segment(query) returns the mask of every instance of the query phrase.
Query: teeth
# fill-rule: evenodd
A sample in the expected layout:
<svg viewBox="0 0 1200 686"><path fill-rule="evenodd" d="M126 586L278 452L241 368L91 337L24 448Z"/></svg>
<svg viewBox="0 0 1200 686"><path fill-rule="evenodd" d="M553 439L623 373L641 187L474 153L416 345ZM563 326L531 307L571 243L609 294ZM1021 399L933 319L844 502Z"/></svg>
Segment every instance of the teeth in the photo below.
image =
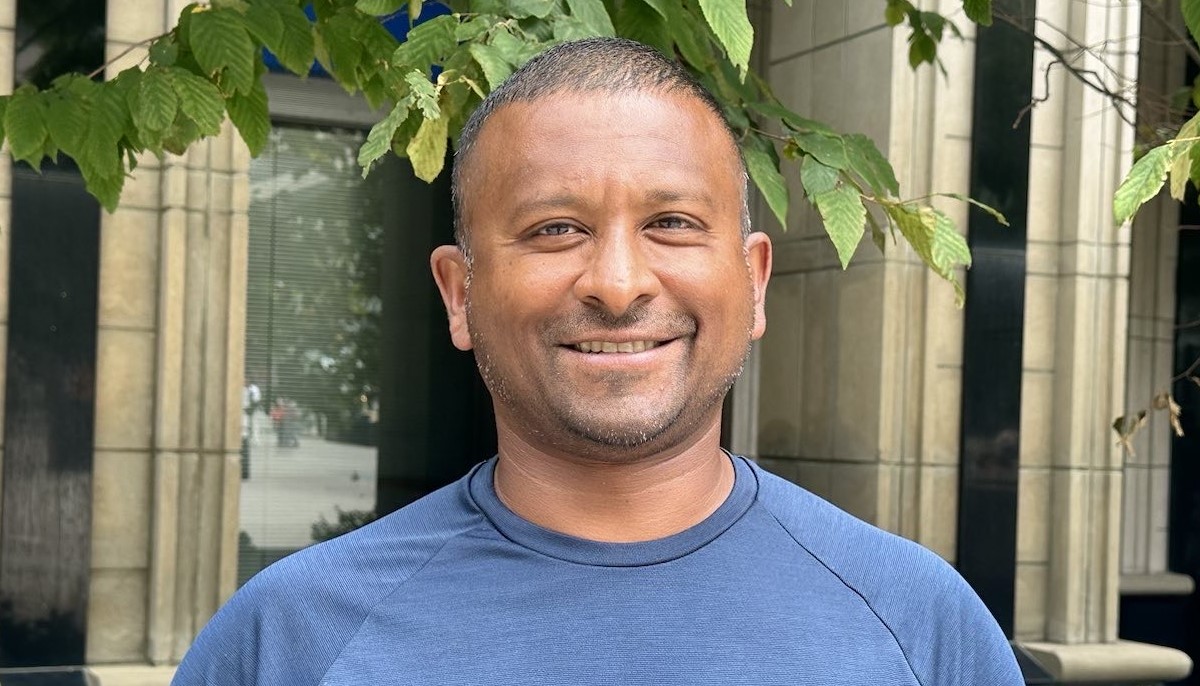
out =
<svg viewBox="0 0 1200 686"><path fill-rule="evenodd" d="M590 353L634 353L641 352L652 349L659 344L655 341L612 342L608 341L586 341L588 342L577 343L574 347L581 352Z"/></svg>

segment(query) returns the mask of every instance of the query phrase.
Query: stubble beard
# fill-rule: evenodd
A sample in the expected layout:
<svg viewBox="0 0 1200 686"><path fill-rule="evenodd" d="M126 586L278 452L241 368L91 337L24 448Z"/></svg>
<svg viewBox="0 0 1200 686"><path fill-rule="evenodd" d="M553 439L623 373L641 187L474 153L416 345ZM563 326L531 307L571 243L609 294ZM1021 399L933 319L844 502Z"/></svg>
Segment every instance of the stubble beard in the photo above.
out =
<svg viewBox="0 0 1200 686"><path fill-rule="evenodd" d="M721 403L742 372L751 349L749 330L752 324L747 325L747 343L737 363L704 393L692 394L685 388L676 388L674 405L650 416L625 417L616 422L605 422L599 412L589 408L588 400L575 397L560 379L553 389L540 381L534 394L516 393L490 352L490 339L479 326L468 294L466 308L477 367L497 406L503 406L514 421L520 423L531 439L576 453L581 457L616 462L638 459L646 448L653 447L656 452L693 433ZM621 417L619 403L646 401L618 399L610 401L591 401L592 405L606 405ZM558 435L566 439L555 441Z"/></svg>

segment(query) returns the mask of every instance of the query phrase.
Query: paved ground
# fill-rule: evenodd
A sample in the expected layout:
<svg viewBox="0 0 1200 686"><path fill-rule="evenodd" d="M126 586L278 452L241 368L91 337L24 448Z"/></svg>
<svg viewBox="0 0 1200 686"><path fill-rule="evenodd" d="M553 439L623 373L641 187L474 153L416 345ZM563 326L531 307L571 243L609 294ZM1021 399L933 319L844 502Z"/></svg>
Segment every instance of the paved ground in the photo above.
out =
<svg viewBox="0 0 1200 686"><path fill-rule="evenodd" d="M331 522L336 521L335 506L344 510L369 510L375 507L376 463L377 450L373 447L331 442L315 437L300 436L300 447L278 448L273 433L259 431L250 453L250 478L242 482L240 519L242 531L248 534L254 546L272 548L299 548L312 543L311 527L322 515Z"/></svg>

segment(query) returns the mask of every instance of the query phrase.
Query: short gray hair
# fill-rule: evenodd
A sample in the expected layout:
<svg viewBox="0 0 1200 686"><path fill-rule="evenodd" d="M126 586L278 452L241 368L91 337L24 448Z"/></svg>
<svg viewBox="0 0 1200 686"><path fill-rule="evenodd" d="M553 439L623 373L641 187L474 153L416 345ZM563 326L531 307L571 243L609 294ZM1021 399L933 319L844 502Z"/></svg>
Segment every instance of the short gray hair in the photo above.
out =
<svg viewBox="0 0 1200 686"><path fill-rule="evenodd" d="M559 44L534 57L488 95L467 120L460 133L451 175L455 241L469 258L463 208L464 171L471 156L480 131L495 112L510 103L527 102L562 93L681 92L702 102L720 121L737 156L743 182L741 223L743 235L749 234L751 226L748 207L748 178L736 131L732 128L714 96L691 75L684 66L647 45L623 38L589 38Z"/></svg>

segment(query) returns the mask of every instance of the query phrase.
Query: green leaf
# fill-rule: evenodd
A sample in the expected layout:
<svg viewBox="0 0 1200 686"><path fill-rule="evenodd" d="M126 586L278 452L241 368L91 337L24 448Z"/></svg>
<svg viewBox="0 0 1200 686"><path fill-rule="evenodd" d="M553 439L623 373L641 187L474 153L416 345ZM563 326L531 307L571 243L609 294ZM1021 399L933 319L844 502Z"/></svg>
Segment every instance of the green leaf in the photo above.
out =
<svg viewBox="0 0 1200 686"><path fill-rule="evenodd" d="M830 136L839 136L837 132L829 126L817 121L803 117L780 104L773 101L756 101L749 104L750 108L762 115L771 118L777 119L783 123L792 130L804 133L818 133Z"/></svg>
<svg viewBox="0 0 1200 686"><path fill-rule="evenodd" d="M562 42L583 39L592 37L595 35L582 20L577 17L568 17L559 18L553 25L553 37L555 41Z"/></svg>
<svg viewBox="0 0 1200 686"><path fill-rule="evenodd" d="M932 62L936 59L937 47L933 39L927 34L921 33L914 35L911 43L909 53L909 64L914 69L925 62Z"/></svg>
<svg viewBox="0 0 1200 686"><path fill-rule="evenodd" d="M894 27L899 25L903 22L909 11L913 9L911 4L905 0L888 0L885 12L885 20L888 25Z"/></svg>
<svg viewBox="0 0 1200 686"><path fill-rule="evenodd" d="M149 49L149 55L151 63L160 66L172 66L178 58L179 49L172 36L168 36L159 39L152 43Z"/></svg>
<svg viewBox="0 0 1200 686"><path fill-rule="evenodd" d="M495 47L478 43L471 43L468 49L472 56L482 69L489 86L489 90L496 90L513 71L513 66L507 62Z"/></svg>
<svg viewBox="0 0 1200 686"><path fill-rule="evenodd" d="M869 185L876 196L885 197L899 195L899 185L891 165L875 145L874 141L862 134L850 134L843 137L844 146L850 171L858 175Z"/></svg>
<svg viewBox="0 0 1200 686"><path fill-rule="evenodd" d="M358 0L355 4L356 9L367 14L378 16L384 16L393 14L406 4L407 0Z"/></svg>
<svg viewBox="0 0 1200 686"><path fill-rule="evenodd" d="M792 135L791 139L802 151L815 157L824 164L840 170L849 168L846 147L842 138L838 136L831 136L814 133L797 133Z"/></svg>
<svg viewBox="0 0 1200 686"><path fill-rule="evenodd" d="M1191 154L1195 143L1180 143L1175 146L1179 151L1173 153L1173 158L1169 173L1169 181L1170 194L1174 199L1181 202L1185 200L1186 186L1189 180L1192 163Z"/></svg>
<svg viewBox="0 0 1200 686"><path fill-rule="evenodd" d="M928 30L928 34L932 37L935 42L940 42L944 34L944 31L947 24L947 19L938 12L920 12L921 22Z"/></svg>
<svg viewBox="0 0 1200 686"><path fill-rule="evenodd" d="M993 217L1000 225L1007 227L1010 225L1006 217L998 210L980 201L963 194L945 192L947 193L936 193L932 195L951 198L963 202L968 203L982 210Z"/></svg>
<svg viewBox="0 0 1200 686"><path fill-rule="evenodd" d="M447 146L448 120L445 116L435 119L425 119L406 149L407 153L417 177L427 182L432 182L440 173L444 166Z"/></svg>
<svg viewBox="0 0 1200 686"><path fill-rule="evenodd" d="M575 17L582 21L591 35L602 36L615 36L615 30L607 10L602 0L566 0L571 16Z"/></svg>
<svg viewBox="0 0 1200 686"><path fill-rule="evenodd" d="M190 118L183 116L182 111L164 137L162 143L164 149L176 155L183 155L191 144L197 140L201 134L195 123Z"/></svg>
<svg viewBox="0 0 1200 686"><path fill-rule="evenodd" d="M368 175L375 161L382 157L392 147L392 139L396 131L409 115L410 98L405 98L396 104L385 118L373 126L359 152L357 161L363 169L362 173L364 178Z"/></svg>
<svg viewBox="0 0 1200 686"><path fill-rule="evenodd" d="M164 68L152 67L142 75L135 97L136 106L130 108L133 120L144 141L159 135L168 128L175 118L179 100L170 78Z"/></svg>
<svg viewBox="0 0 1200 686"><path fill-rule="evenodd" d="M1128 174L1115 193L1113 202L1114 220L1119 225L1131 219L1143 203L1153 198L1160 190L1165 182L1167 170L1171 162L1171 144L1166 144L1150 150L1132 166Z"/></svg>
<svg viewBox="0 0 1200 686"><path fill-rule="evenodd" d="M304 76L308 74L313 64L315 52L313 26L304 12L295 3L288 0L273 0L273 5L281 20L282 29L278 43L266 43L267 47L274 53L282 65L294 74Z"/></svg>
<svg viewBox="0 0 1200 686"><path fill-rule="evenodd" d="M805 155L801 163L800 176L802 185L810 200L821 194L831 191L836 187L839 177L839 172L835 169L823 164L811 155Z"/></svg>
<svg viewBox="0 0 1200 686"><path fill-rule="evenodd" d="M211 76L219 76L222 89L227 93L248 93L254 86L254 65L258 55L242 20L236 11L228 9L213 9L206 11L193 11L190 26L190 48L200 66Z"/></svg>
<svg viewBox="0 0 1200 686"><path fill-rule="evenodd" d="M1200 146L1193 146L1190 153L1191 166L1189 175L1193 185L1199 189L1200 189Z"/></svg>
<svg viewBox="0 0 1200 686"><path fill-rule="evenodd" d="M937 229L937 217L931 208L918 206L911 204L894 203L884 205L885 211L903 236L927 265L934 267L932 252L933 237Z"/></svg>
<svg viewBox="0 0 1200 686"><path fill-rule="evenodd" d="M98 87L88 119L88 128L77 161L89 192L93 194L109 212L113 211L119 199L125 176L118 143L131 122L125 95L120 84L112 81Z"/></svg>
<svg viewBox="0 0 1200 686"><path fill-rule="evenodd" d="M669 19L670 15L670 10L668 6L670 4L670 0L645 0L645 3L656 11L663 19Z"/></svg>
<svg viewBox="0 0 1200 686"><path fill-rule="evenodd" d="M964 0L963 4L966 15L972 21L983 26L990 26L992 23L992 4L991 0Z"/></svg>
<svg viewBox="0 0 1200 686"><path fill-rule="evenodd" d="M326 65L331 75L347 92L352 93L358 88L358 77L357 70L363 59L363 48L356 36L358 28L357 23L349 14L337 14L317 25L330 59L330 63Z"/></svg>
<svg viewBox="0 0 1200 686"><path fill-rule="evenodd" d="M271 126L268 109L266 93L261 81L257 81L254 88L248 95L235 94L227 100L228 113L230 119L247 145L252 156L257 156L265 146L268 140Z"/></svg>
<svg viewBox="0 0 1200 686"><path fill-rule="evenodd" d="M406 70L417 69L427 74L431 65L440 63L444 56L457 46L456 31L459 24L457 19L449 15L442 15L418 25L410 31L406 40L393 52L392 63L396 68Z"/></svg>
<svg viewBox="0 0 1200 686"><path fill-rule="evenodd" d="M842 185L813 197L813 201L823 221L825 229L835 246L843 269L847 267L865 231L866 225L866 210L859 193L853 188L847 185Z"/></svg>
<svg viewBox="0 0 1200 686"><path fill-rule="evenodd" d="M405 76L405 80L410 87L414 102L426 118L433 119L440 117L441 113L438 103L438 89L429 80L422 71L414 70Z"/></svg>
<svg viewBox="0 0 1200 686"><path fill-rule="evenodd" d="M407 147L417 133L421 126L426 120L422 113L418 110L410 110L408 116L396 130L393 136L391 144L393 153L402 158L408 158Z"/></svg>
<svg viewBox="0 0 1200 686"><path fill-rule="evenodd" d="M516 37L505 27L495 31L491 37L490 44L506 62L514 67L518 68L541 51L542 46L523 38Z"/></svg>
<svg viewBox="0 0 1200 686"><path fill-rule="evenodd" d="M211 82L181 68L172 67L167 72L173 87L179 99L179 111L193 121L200 134L214 136L219 134L225 113L225 104L219 91Z"/></svg>
<svg viewBox="0 0 1200 686"><path fill-rule="evenodd" d="M408 7L408 13L410 24L415 23L421 14L422 8L422 0L409 0Z"/></svg>
<svg viewBox="0 0 1200 686"><path fill-rule="evenodd" d="M959 233L951 219L944 213L934 209L935 221L935 229L931 238L931 253L936 271L940 273L944 272L952 275L955 267L961 265L969 267L972 262L972 257L967 243L963 235Z"/></svg>
<svg viewBox="0 0 1200 686"><path fill-rule="evenodd" d="M743 74L747 71L753 42L754 32L748 17L745 0L699 0L700 7L706 20L725 50L727 57Z"/></svg>
<svg viewBox="0 0 1200 686"><path fill-rule="evenodd" d="M47 128L50 136L64 153L77 160L87 133L89 112L91 108L91 97L74 96L69 98L60 96L51 98L46 115Z"/></svg>
<svg viewBox="0 0 1200 686"><path fill-rule="evenodd" d="M1169 173L1171 197L1181 202L1185 199L1186 185L1190 178L1192 167L1192 160L1196 153L1197 143L1196 139L1200 131L1200 113L1185 122L1175 137L1175 142L1172 148L1172 162Z"/></svg>
<svg viewBox="0 0 1200 686"><path fill-rule="evenodd" d="M0 142L2 142L4 137L4 125L3 127L4 116L11 96L0 96Z"/></svg>
<svg viewBox="0 0 1200 686"><path fill-rule="evenodd" d="M38 170L48 133L45 125L46 105L45 96L32 86L27 85L19 88L13 93L4 114L4 128L9 144L10 151L14 159L28 162Z"/></svg>
<svg viewBox="0 0 1200 686"><path fill-rule="evenodd" d="M507 7L509 11L509 16L516 18L525 18L530 17L541 18L545 18L553 12L558 4L558 0L509 0Z"/></svg>
<svg viewBox="0 0 1200 686"><path fill-rule="evenodd" d="M770 143L756 136L750 136L745 139L742 150L749 174L783 229L787 230L787 216L789 201L789 192L784 178L778 167L778 162Z"/></svg>
<svg viewBox="0 0 1200 686"><path fill-rule="evenodd" d="M261 43L268 46L278 44L283 32L283 21L277 10L269 3L259 2L250 6L243 17L248 32Z"/></svg>
<svg viewBox="0 0 1200 686"><path fill-rule="evenodd" d="M672 37L685 61L694 69L702 72L709 68L714 62L709 43L704 37L708 32L707 27L702 31L694 31L694 24L704 25L702 21L688 10L683 3L670 0L664 0L668 12L667 23L672 33Z"/></svg>
<svg viewBox="0 0 1200 686"><path fill-rule="evenodd" d="M492 15L479 15L454 26L454 38L460 42L472 41L487 33L491 26L500 21L499 17ZM437 20L436 18L415 28L413 32ZM412 41L412 32L410 32L408 41Z"/></svg>

